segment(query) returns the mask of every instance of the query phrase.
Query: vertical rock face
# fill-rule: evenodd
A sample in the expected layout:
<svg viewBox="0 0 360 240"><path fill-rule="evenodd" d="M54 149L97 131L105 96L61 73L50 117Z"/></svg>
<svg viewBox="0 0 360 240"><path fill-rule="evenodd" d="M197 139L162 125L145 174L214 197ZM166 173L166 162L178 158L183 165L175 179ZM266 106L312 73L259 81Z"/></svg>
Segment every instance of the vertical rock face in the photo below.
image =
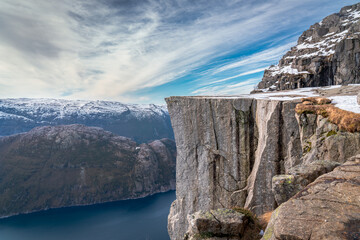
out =
<svg viewBox="0 0 360 240"><path fill-rule="evenodd" d="M341 132L338 127L321 116L313 114L304 113L299 116L295 112L296 100L285 101L245 97L173 97L166 99L174 130L177 149L176 193L177 198L172 205L168 220L168 230L172 240L182 240L188 228L187 216L199 211L207 211L220 208L245 207L251 210L258 216L266 212L274 210L281 203L291 197L320 175L330 171L339 163L343 163L350 157L360 153L360 133ZM286 189L281 188L274 194L272 190L272 180L275 175L285 175L295 178ZM278 192L278 204L274 199Z"/></svg>
<svg viewBox="0 0 360 240"><path fill-rule="evenodd" d="M301 146L300 134L294 110L296 103L245 98L172 97L167 99L168 107L174 129L177 148L177 199L172 205L170 212L168 226L171 239L182 239L188 227L187 215L200 210L207 210L221 208L229 208L235 206L244 206L253 210L257 215L274 209L276 205L271 189L271 180L274 175L284 173L289 168L300 162Z"/></svg>
<svg viewBox="0 0 360 240"><path fill-rule="evenodd" d="M340 12L327 17L320 22L313 25L299 37L297 46L295 46L283 56L278 65L269 68L265 70L263 79L258 85L258 89L262 91L269 91L289 89L304 87L310 87L334 85L341 84L360 83L360 73L359 69L360 63L360 3L342 8Z"/></svg>

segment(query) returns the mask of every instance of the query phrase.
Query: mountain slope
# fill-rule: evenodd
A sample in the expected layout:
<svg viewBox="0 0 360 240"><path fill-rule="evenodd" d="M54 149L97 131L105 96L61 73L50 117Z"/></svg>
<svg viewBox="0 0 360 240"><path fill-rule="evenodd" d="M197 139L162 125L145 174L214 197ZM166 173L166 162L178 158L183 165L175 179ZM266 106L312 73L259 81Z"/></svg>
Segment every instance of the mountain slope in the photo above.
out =
<svg viewBox="0 0 360 240"><path fill-rule="evenodd" d="M173 139L173 134L169 114L164 106L151 105L123 104L118 102L100 101L65 100L49 99L0 99L0 136L5 136L28 131L35 127L39 126L71 124L82 124L88 126L100 127L119 135L128 137L139 143L147 142L155 139L168 138Z"/></svg>
<svg viewBox="0 0 360 240"><path fill-rule="evenodd" d="M262 81L258 85L256 91L269 91L322 86L360 83L360 3L342 8L340 12L331 15L325 18L319 23L313 25L299 37L298 44L285 54L277 66L272 66L265 71Z"/></svg>
<svg viewBox="0 0 360 240"><path fill-rule="evenodd" d="M58 207L88 204L132 198L137 198L175 188L175 159L176 155L175 144L172 140L167 139L157 140L150 143L139 145L127 138L115 135L102 129L80 125L65 125L53 127L38 127L27 133L14 135L0 138L0 216L4 216Z"/></svg>

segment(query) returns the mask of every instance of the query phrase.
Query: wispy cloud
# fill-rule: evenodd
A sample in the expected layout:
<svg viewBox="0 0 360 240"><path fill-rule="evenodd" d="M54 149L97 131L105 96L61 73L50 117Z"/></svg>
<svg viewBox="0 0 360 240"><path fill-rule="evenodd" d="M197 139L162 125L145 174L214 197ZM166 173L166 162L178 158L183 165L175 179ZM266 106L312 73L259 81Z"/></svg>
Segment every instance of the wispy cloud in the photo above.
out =
<svg viewBox="0 0 360 240"><path fill-rule="evenodd" d="M219 68L214 72L217 73L225 71L232 69L246 66L250 66L254 64L260 64L272 62L278 61L285 52L289 50L292 46L296 45L296 42L291 42L284 45L279 46L268 49L265 50L252 55L241 58L240 60L226 65Z"/></svg>
<svg viewBox="0 0 360 240"><path fill-rule="evenodd" d="M257 69L252 70L245 72L241 73L234 76L229 77L222 79L211 82L208 84L220 83L236 78L243 76L244 76L256 73L261 72L265 70L265 68L259 68Z"/></svg>
<svg viewBox="0 0 360 240"><path fill-rule="evenodd" d="M211 86L204 87L194 91L191 93L198 95L216 95L214 96L221 95L233 95L246 94L253 90L256 83L257 83L262 79L260 78L252 78L245 81L234 84L227 85Z"/></svg>
<svg viewBox="0 0 360 240"><path fill-rule="evenodd" d="M92 99L107 99L127 101L141 101L150 97L131 94L141 90L155 91L157 87L180 79L209 64L213 64L208 70L208 75L201 81L191 80L182 91L187 95L207 83L212 84L234 84L233 80L259 72L268 64L277 61L283 52L294 43L285 37L299 30L297 25L312 23L320 15L324 16L337 9L342 5L356 2L347 0L342 3L333 3L323 0L315 2L310 0L299 1L291 0L250 1L236 0L217 1L153 0L132 1L128 0L101 0L57 1L39 0L35 1L3 0L0 5L0 97L58 97ZM262 49L256 50L231 59L226 57L261 43L265 44ZM273 46L271 40L285 36L284 40ZM227 87L211 86L228 93ZM167 96L162 92L155 101ZM328 3L324 8L322 3Z"/></svg>

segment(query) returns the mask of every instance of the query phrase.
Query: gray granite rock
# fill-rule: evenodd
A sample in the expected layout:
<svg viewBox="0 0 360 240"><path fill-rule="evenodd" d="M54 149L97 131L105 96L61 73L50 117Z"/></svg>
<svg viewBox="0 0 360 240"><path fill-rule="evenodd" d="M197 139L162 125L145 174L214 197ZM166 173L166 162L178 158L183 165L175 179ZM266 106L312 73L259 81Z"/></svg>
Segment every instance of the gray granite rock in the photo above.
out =
<svg viewBox="0 0 360 240"><path fill-rule="evenodd" d="M250 224L250 219L243 214L234 210L221 208L221 209L212 210L208 211L200 211L195 213L188 216L189 229L186 235L185 239L194 240L199 239L202 237L209 237L223 239L241 239L244 234L246 229Z"/></svg>
<svg viewBox="0 0 360 240"><path fill-rule="evenodd" d="M272 182L272 188L275 199L278 205L279 205L285 202L312 182L318 177L333 170L333 169L341 164L337 162L323 161L316 161L306 165L304 164L298 165L288 170L287 175L278 175L273 177Z"/></svg>
<svg viewBox="0 0 360 240"><path fill-rule="evenodd" d="M278 205L272 190L272 178L276 175L288 174L293 167L301 165L307 165L320 160L344 163L347 158L360 152L360 133L340 132L336 126L330 123L324 118L311 114L296 115L294 109L298 102L238 97L172 97L166 99L174 130L177 149L177 169L176 198L171 207L168 219L168 226L169 234L172 240L182 239L188 228L187 216L201 210L206 211L219 208L230 208L234 206L245 207L255 212L258 216L266 212L274 210ZM294 194L294 192L283 198L286 199ZM313 174L307 176L312 179Z"/></svg>
<svg viewBox="0 0 360 240"><path fill-rule="evenodd" d="M304 154L301 160L302 164L310 164L311 162L320 160L327 161L333 161L343 163L349 158L360 153L360 133L358 132L353 133L342 131L335 125L329 122L328 119L319 115L303 113L305 114L297 115L296 116L299 122L302 149Z"/></svg>
<svg viewBox="0 0 360 240"><path fill-rule="evenodd" d="M249 208L258 215L272 210L277 206L271 190L271 180L273 176L284 173L286 169L294 166L299 163L302 153L299 129L294 110L296 103L245 98L177 97L172 97L167 99L168 106L174 130L178 154L177 159L177 181L176 192L177 198L171 207L168 222L168 228L171 239L182 239L188 227L187 216L197 211L202 210L206 211L219 208L229 208L236 206Z"/></svg>
<svg viewBox="0 0 360 240"><path fill-rule="evenodd" d="M332 239L337 240L360 239L360 155L351 159L331 172L323 175L318 178L312 183L274 211L269 224L264 235L263 240L285 240L290 239L305 240L324 240Z"/></svg>

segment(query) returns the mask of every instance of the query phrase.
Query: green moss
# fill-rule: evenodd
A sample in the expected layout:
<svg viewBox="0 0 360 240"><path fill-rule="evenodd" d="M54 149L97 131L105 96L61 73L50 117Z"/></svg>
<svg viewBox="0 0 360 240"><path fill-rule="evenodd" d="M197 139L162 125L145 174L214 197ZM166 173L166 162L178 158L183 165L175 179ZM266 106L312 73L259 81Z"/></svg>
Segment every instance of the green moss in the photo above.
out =
<svg viewBox="0 0 360 240"><path fill-rule="evenodd" d="M337 134L337 132L333 130L329 131L326 135L326 137L329 137Z"/></svg>
<svg viewBox="0 0 360 240"><path fill-rule="evenodd" d="M307 146L304 147L303 152L306 153L310 152L312 148L312 143L309 141L306 142Z"/></svg>
<svg viewBox="0 0 360 240"><path fill-rule="evenodd" d="M213 235L215 234L208 232L204 232L206 233L198 233L194 235L194 238L197 239L207 239L215 236Z"/></svg>
<svg viewBox="0 0 360 240"><path fill-rule="evenodd" d="M238 207L233 207L232 209L236 211L245 215L251 222L255 223L257 222L257 218L253 212L247 209Z"/></svg>
<svg viewBox="0 0 360 240"><path fill-rule="evenodd" d="M271 238L273 235L274 230L274 226L271 221L270 222L264 234L263 239L266 240L271 239ZM274 213L273 211L272 215L271 219L276 219L278 217L281 206L274 210Z"/></svg>
<svg viewBox="0 0 360 240"><path fill-rule="evenodd" d="M268 226L265 233L263 237L264 240L267 240L271 238L273 234L273 225L269 226Z"/></svg>

